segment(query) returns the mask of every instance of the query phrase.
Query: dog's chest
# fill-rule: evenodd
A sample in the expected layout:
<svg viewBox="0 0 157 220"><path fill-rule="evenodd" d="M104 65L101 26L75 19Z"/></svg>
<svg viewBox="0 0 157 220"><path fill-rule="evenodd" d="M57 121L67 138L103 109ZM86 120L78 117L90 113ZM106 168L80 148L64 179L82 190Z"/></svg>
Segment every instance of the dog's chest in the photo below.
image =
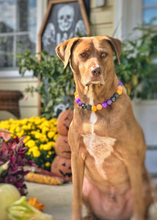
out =
<svg viewBox="0 0 157 220"><path fill-rule="evenodd" d="M107 179L106 175L103 169L103 163L107 157L108 158L110 156L114 149L113 146L116 140L110 137L105 137L96 135L95 131L94 133L94 128L95 124L97 121L97 117L95 113L96 112L92 112L90 118L90 133L83 135L83 140L85 144L86 148L90 155L94 157L96 167L99 173L106 179ZM101 127L100 129L102 129Z"/></svg>

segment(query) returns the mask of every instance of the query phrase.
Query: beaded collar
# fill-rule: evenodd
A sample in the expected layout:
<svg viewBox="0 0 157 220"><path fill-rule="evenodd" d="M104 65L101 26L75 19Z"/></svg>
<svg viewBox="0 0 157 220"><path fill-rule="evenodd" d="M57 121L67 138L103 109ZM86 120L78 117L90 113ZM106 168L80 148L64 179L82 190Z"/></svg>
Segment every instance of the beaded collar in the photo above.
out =
<svg viewBox="0 0 157 220"><path fill-rule="evenodd" d="M90 105L86 105L84 102L83 104L79 97L77 92L74 93L75 97L75 101L78 105L84 109L87 109L88 111L92 111L91 110L95 112L95 111L103 109L103 108L107 108L107 107L112 105L112 103L116 101L122 93L122 88L123 84L119 79L119 83L117 88L116 93L114 93L112 97L103 103L101 104L96 105L98 106L92 105L94 106Z"/></svg>

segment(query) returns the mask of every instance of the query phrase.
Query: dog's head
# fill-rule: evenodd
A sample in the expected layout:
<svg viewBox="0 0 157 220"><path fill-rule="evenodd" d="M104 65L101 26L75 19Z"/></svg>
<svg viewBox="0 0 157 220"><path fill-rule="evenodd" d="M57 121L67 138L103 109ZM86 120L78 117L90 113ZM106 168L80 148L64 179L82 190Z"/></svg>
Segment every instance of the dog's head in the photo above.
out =
<svg viewBox="0 0 157 220"><path fill-rule="evenodd" d="M106 81L112 77L114 73L113 52L114 51L117 58L119 64L120 64L120 60L119 59L121 51L121 42L117 39L106 36L101 36L97 37L77 38L73 38L66 41L62 43L56 47L56 52L59 57L63 62L64 63L64 67L66 67L70 59L70 61L72 70L76 76L74 77L79 77L79 81L81 81L82 85L85 86L92 84L105 84Z"/></svg>

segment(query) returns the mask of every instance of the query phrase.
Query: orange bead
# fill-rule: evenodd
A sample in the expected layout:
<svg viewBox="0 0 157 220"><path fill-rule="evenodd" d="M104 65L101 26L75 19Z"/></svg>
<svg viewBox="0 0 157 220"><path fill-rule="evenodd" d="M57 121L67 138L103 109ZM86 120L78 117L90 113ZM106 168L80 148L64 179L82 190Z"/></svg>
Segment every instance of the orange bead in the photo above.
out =
<svg viewBox="0 0 157 220"><path fill-rule="evenodd" d="M122 90L121 89L117 89L116 93L117 92L120 96L122 94Z"/></svg>
<svg viewBox="0 0 157 220"><path fill-rule="evenodd" d="M122 90L122 86L118 86L117 89L118 91L118 89L121 90Z"/></svg>
<svg viewBox="0 0 157 220"><path fill-rule="evenodd" d="M92 106L91 110L92 108L92 111L97 111L97 107L96 106Z"/></svg>
<svg viewBox="0 0 157 220"><path fill-rule="evenodd" d="M77 95L75 95L75 99L79 98L79 96Z"/></svg>
<svg viewBox="0 0 157 220"><path fill-rule="evenodd" d="M74 94L75 96L79 94L77 93L76 91Z"/></svg>
<svg viewBox="0 0 157 220"><path fill-rule="evenodd" d="M97 107L98 110L101 110L102 109L102 105L100 104L98 104Z"/></svg>

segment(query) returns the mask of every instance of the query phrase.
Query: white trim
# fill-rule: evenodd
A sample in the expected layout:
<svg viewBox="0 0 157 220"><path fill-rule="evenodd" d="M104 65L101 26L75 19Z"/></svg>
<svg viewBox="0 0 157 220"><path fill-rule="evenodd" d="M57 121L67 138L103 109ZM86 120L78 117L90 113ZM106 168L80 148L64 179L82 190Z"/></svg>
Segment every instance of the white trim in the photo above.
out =
<svg viewBox="0 0 157 220"><path fill-rule="evenodd" d="M36 39L37 39L38 33L39 32L43 19L45 11L46 13L47 5L47 0L36 0L37 2L37 28ZM14 78L14 77L16 78L21 77L19 73L19 72L18 68L13 70L10 70L6 68L6 70L4 67L4 70L0 70L0 79L5 78ZM26 77L32 77L32 71L26 71L25 76ZM36 52L37 50L37 40L36 41Z"/></svg>
<svg viewBox="0 0 157 220"><path fill-rule="evenodd" d="M18 68L17 70L6 70L0 71L0 79L5 78L12 78L17 77L15 78L22 77L19 73L19 72ZM24 78L25 77L32 77L33 72L31 71L26 71Z"/></svg>
<svg viewBox="0 0 157 220"><path fill-rule="evenodd" d="M123 10L122 12L123 6L123 0L115 0L114 9L114 16L115 14L114 23L114 27L115 33L113 37L117 38L121 40L122 40L122 34L123 18Z"/></svg>
<svg viewBox="0 0 157 220"><path fill-rule="evenodd" d="M127 38L134 39L140 36L141 32L139 31L133 31L134 28L142 24L142 11L143 7L142 4L142 0L123 0L123 22L122 35L123 39L129 39Z"/></svg>

